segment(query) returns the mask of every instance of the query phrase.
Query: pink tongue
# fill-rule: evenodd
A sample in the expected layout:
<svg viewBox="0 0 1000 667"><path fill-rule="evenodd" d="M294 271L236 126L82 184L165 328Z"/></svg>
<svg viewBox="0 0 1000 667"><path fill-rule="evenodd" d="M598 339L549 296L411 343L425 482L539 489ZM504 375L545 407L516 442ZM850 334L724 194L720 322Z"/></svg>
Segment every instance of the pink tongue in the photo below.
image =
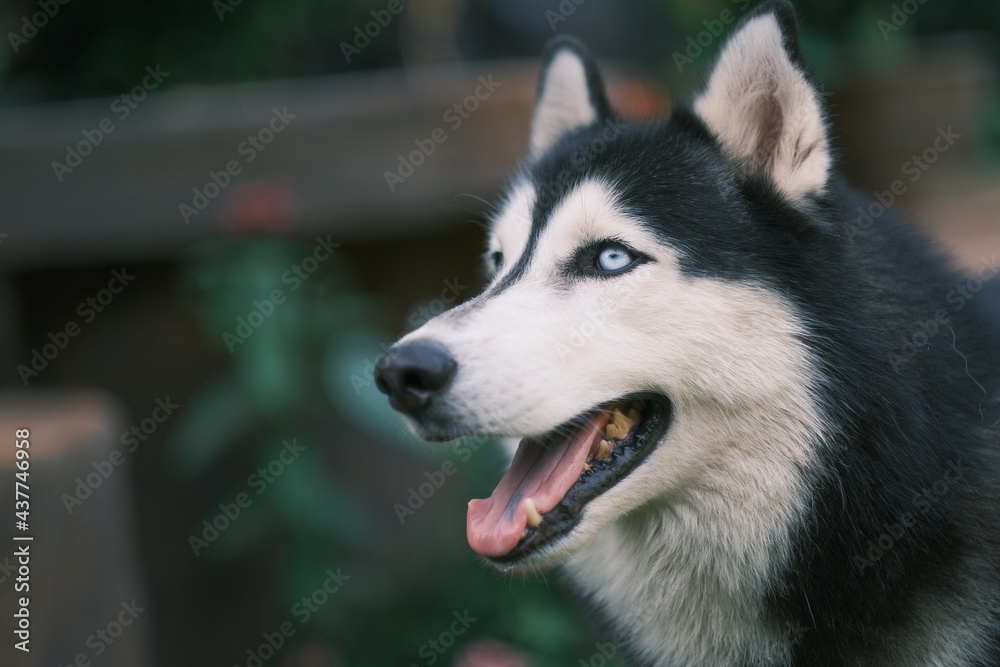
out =
<svg viewBox="0 0 1000 667"><path fill-rule="evenodd" d="M605 410L593 415L590 421L569 440L544 446L530 437L522 440L510 466L489 499L475 499L469 502L467 517L467 538L472 549L481 555L499 557L513 550L521 538L527 526L527 512L524 501L531 497L538 512L544 514L556 506L580 476L585 462L607 425L610 417Z"/></svg>

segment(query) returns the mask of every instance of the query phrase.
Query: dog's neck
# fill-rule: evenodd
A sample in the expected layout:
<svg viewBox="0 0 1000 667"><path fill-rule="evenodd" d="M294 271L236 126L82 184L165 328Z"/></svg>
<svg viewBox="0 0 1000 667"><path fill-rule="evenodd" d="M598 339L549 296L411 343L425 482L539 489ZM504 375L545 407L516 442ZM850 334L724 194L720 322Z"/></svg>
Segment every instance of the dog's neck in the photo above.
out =
<svg viewBox="0 0 1000 667"><path fill-rule="evenodd" d="M574 582L609 618L614 627L614 641L623 637L633 654L653 665L744 665L749 653L758 655L764 663L783 664L790 649L779 627L768 625L760 615L762 585L758 576L734 581L728 575L738 567L739 556L733 553L721 554L681 536L674 544L654 542L650 537L659 533L675 538L675 528L652 522L643 532L615 524L582 549L570 562L567 568Z"/></svg>

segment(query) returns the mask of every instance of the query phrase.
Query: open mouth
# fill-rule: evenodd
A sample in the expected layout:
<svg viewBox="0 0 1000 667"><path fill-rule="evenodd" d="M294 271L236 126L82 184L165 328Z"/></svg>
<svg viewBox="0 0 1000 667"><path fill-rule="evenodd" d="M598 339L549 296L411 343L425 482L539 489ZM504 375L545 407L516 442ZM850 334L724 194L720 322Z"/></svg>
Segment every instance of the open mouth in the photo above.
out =
<svg viewBox="0 0 1000 667"><path fill-rule="evenodd" d="M541 436L524 438L520 443L510 467L488 499L472 500L469 504L467 518L467 538L473 550L499 564L513 564L565 535L577 525L586 504L617 483L641 462L666 432L672 412L669 400L657 394L643 394L623 398L600 406L579 416Z"/></svg>

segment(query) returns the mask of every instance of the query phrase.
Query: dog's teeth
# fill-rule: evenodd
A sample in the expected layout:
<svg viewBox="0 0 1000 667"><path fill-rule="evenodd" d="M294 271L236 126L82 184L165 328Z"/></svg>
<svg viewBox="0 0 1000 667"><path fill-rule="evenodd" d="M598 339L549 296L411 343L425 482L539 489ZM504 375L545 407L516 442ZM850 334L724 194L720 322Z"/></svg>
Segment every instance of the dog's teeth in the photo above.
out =
<svg viewBox="0 0 1000 667"><path fill-rule="evenodd" d="M528 498L523 502L527 511L527 525L532 528L536 527L542 521L542 517L536 508L532 499Z"/></svg>
<svg viewBox="0 0 1000 667"><path fill-rule="evenodd" d="M620 439L628 432L623 429L616 423L610 422L605 429L605 433L608 438L615 439Z"/></svg>
<svg viewBox="0 0 1000 667"><path fill-rule="evenodd" d="M634 403L629 409L628 414L628 418L637 424L641 420L642 414L640 409L636 408Z"/></svg>
<svg viewBox="0 0 1000 667"><path fill-rule="evenodd" d="M588 463L584 462L583 467L583 472L586 472L590 470L592 468L591 467Z"/></svg>
<svg viewBox="0 0 1000 667"><path fill-rule="evenodd" d="M615 408L612 414L612 420L622 434L625 435L630 431L636 420L634 420L624 414L619 408Z"/></svg>
<svg viewBox="0 0 1000 667"><path fill-rule="evenodd" d="M607 440L602 439L599 444L598 448L595 454L595 458L600 459L604 459L608 458L611 454L613 447L612 443Z"/></svg>

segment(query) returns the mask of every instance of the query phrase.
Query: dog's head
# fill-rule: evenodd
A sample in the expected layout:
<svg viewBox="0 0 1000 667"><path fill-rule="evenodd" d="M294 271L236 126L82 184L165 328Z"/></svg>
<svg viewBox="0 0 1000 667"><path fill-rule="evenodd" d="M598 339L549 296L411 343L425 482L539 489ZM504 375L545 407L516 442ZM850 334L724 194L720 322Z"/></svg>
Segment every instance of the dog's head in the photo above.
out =
<svg viewBox="0 0 1000 667"><path fill-rule="evenodd" d="M807 279L809 269L800 248L822 232L807 214L823 196L831 164L819 95L807 77L798 51L794 13L786 3L764 5L745 19L723 49L703 92L666 122L629 124L612 114L596 66L578 41L556 39L546 52L531 132L529 161L508 192L493 221L485 259L493 277L483 294L433 319L398 342L379 364L377 382L420 437L442 441L473 433L521 439L512 464L489 499L470 502L467 529L470 546L500 567L535 566L563 560L609 524L665 508L713 504L724 486L736 495L725 502L765 502L779 506L796 482L792 468L805 460L819 421L810 398L810 358L802 344L802 319L780 285Z"/></svg>

